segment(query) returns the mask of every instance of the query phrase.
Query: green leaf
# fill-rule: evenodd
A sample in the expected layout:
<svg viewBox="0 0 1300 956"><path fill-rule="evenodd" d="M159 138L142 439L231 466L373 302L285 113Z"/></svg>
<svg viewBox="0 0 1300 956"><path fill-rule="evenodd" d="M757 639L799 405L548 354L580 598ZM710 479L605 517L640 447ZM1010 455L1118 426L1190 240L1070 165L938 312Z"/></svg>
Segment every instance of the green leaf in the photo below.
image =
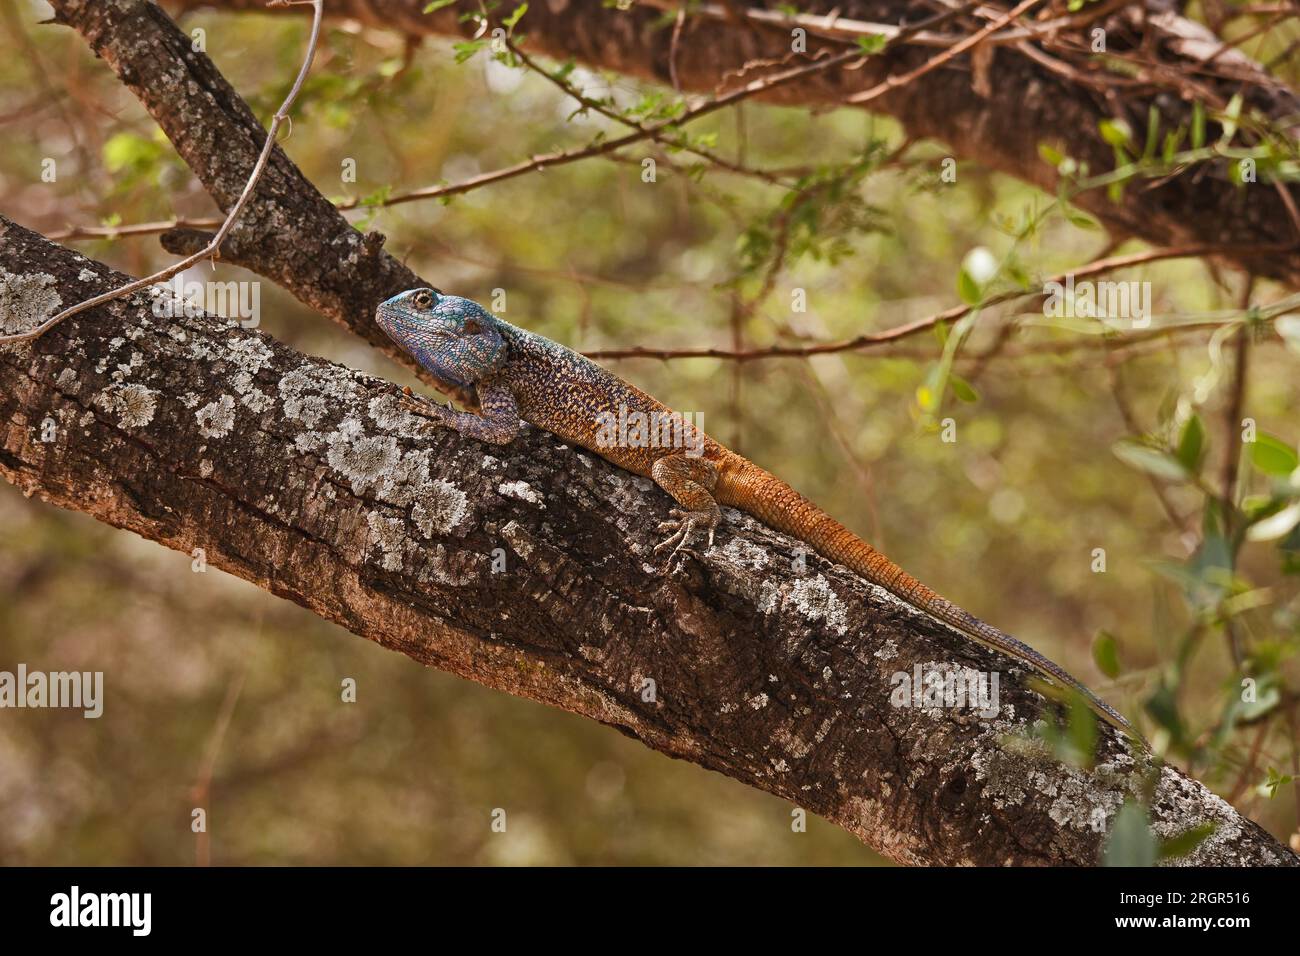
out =
<svg viewBox="0 0 1300 956"><path fill-rule="evenodd" d="M478 53L482 49L490 42L484 39L478 40L464 41L453 44L453 49L455 52L455 62L459 64L466 62Z"/></svg>
<svg viewBox="0 0 1300 956"><path fill-rule="evenodd" d="M1132 141L1132 130L1128 123L1121 119L1104 119L1099 122L1099 130L1104 141L1110 145L1116 147L1128 146Z"/></svg>
<svg viewBox="0 0 1300 956"><path fill-rule="evenodd" d="M1267 433L1260 432L1251 446L1251 460L1255 467L1264 474L1283 477L1290 475L1300 464L1300 459L1294 449L1277 437Z"/></svg>
<svg viewBox="0 0 1300 956"><path fill-rule="evenodd" d="M458 0L434 0L423 7L423 13L428 14L452 5Z"/></svg>
<svg viewBox="0 0 1300 956"><path fill-rule="evenodd" d="M1270 766L1267 771L1267 779L1257 787L1257 791L1261 796L1265 796L1271 799L1275 797L1280 788L1293 782L1295 778L1291 775L1281 773L1275 768Z"/></svg>
<svg viewBox="0 0 1300 956"><path fill-rule="evenodd" d="M1099 736L1098 719L1085 697L1081 694L1076 693L1071 696L1069 709L1067 733L1069 742L1079 764L1086 769L1091 769L1095 762L1096 746Z"/></svg>
<svg viewBox="0 0 1300 956"><path fill-rule="evenodd" d="M1206 121L1204 105L1198 100L1193 105L1191 140L1191 146L1193 150L1200 150L1204 145L1205 141Z"/></svg>
<svg viewBox="0 0 1300 956"><path fill-rule="evenodd" d="M1118 655L1118 646L1115 637L1106 631L1102 630L1095 637L1092 646L1092 654L1094 662L1102 674L1111 679L1117 678L1122 673Z"/></svg>
<svg viewBox="0 0 1300 956"><path fill-rule="evenodd" d="M576 62L573 58L569 58L551 74L552 78L559 82L564 82L573 72L576 68Z"/></svg>
<svg viewBox="0 0 1300 956"><path fill-rule="evenodd" d="M1146 811L1137 803L1128 800L1117 814L1106 843L1102 864L1107 867L1150 867L1156 863L1158 849L1155 837L1148 824Z"/></svg>
<svg viewBox="0 0 1300 956"><path fill-rule="evenodd" d="M1160 842L1158 853L1159 859L1166 860L1179 858L1189 854L1215 832L1217 825L1214 821L1208 821L1185 831L1173 837L1165 839Z"/></svg>
<svg viewBox="0 0 1300 956"><path fill-rule="evenodd" d="M1153 104L1149 107L1146 139L1142 156L1143 160L1149 160L1154 156L1158 147L1160 123L1160 113L1157 107Z"/></svg>
<svg viewBox="0 0 1300 956"><path fill-rule="evenodd" d="M1221 146L1225 146L1231 141L1237 130L1243 99L1241 93L1236 93L1231 99L1221 119L1222 135L1219 142Z"/></svg>
<svg viewBox="0 0 1300 956"><path fill-rule="evenodd" d="M873 55L878 53L888 44L888 38L880 33L857 36L857 45L864 54Z"/></svg>
<svg viewBox="0 0 1300 956"><path fill-rule="evenodd" d="M1190 475L1180 460L1167 452L1130 439L1125 439L1113 444L1112 451L1119 459L1131 467L1165 480L1176 481L1185 481Z"/></svg>
<svg viewBox="0 0 1300 956"><path fill-rule="evenodd" d="M1203 456L1205 440L1205 428L1199 415L1193 414L1184 425L1176 453L1176 457L1190 474L1198 473Z"/></svg>
<svg viewBox="0 0 1300 956"><path fill-rule="evenodd" d="M1038 153L1042 159L1054 167L1059 168L1066 158L1063 154L1046 142L1040 142L1038 145Z"/></svg>
<svg viewBox="0 0 1300 956"><path fill-rule="evenodd" d="M512 31L519 21L525 15L529 7L527 2L522 3L506 18L502 22L508 31Z"/></svg>
<svg viewBox="0 0 1300 956"><path fill-rule="evenodd" d="M955 396L962 402L973 403L978 401L978 394L974 388L965 380L953 373L949 373L949 383Z"/></svg>
<svg viewBox="0 0 1300 956"><path fill-rule="evenodd" d="M157 164L163 154L163 147L154 141L130 132L122 132L114 135L107 140L102 149L104 164L109 171L116 174L126 171L135 174L144 173Z"/></svg>
<svg viewBox="0 0 1300 956"><path fill-rule="evenodd" d="M958 294L963 303L970 306L978 305L983 297L980 286L965 267L959 269L958 282Z"/></svg>

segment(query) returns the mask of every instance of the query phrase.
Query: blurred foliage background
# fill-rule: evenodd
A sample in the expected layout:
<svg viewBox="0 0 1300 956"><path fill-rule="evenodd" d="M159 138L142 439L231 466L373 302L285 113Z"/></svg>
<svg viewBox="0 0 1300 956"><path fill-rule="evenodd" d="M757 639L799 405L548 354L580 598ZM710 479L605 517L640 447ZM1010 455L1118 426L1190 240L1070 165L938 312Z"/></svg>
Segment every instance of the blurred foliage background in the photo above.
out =
<svg viewBox="0 0 1300 956"><path fill-rule="evenodd" d="M1003 307L982 312L953 364L956 381L934 383L942 334L866 351L738 363L715 359L615 360L616 371L681 410L702 412L708 430L794 485L949 598L1041 649L1140 722L1165 753L1285 840L1296 830L1297 535L1293 527L1254 542L1244 530L1284 513L1300 497L1297 343L1294 326L1239 312L1244 278L1192 260L1157 263L1111 277L1151 281L1156 326L1179 316L1217 316L1251 342L1241 415L1253 418L1268 447L1241 453L1235 520L1211 494L1241 438L1230 421L1235 341L1211 330L1127 345L1093 328L1064 327ZM99 721L60 711L0 711L0 861L43 864L688 863L881 863L851 836L817 819L793 833L789 805L722 777L656 754L602 726L418 667L214 569L194 574L190 558L35 501L0 486L0 669L104 670L107 705ZM425 42L407 58L401 36L331 23L284 148L327 196L367 200L351 217L443 289L487 302L506 289L505 318L577 348L748 348L836 340L920 318L961 302L962 270L978 247L1009 264L988 288L1038 282L1107 251L1107 236L1028 187L963 162L945 183L941 144L905 144L898 128L855 109L822 112L746 104L690 125L693 141L750 166L829 185L792 202L784 189L648 145L496 184L449 200L382 206L389 195L490 170L616 129L538 75L480 53L459 63L451 43ZM33 0L0 0L1 209L38 231L212 215L216 210L145 113L71 30L35 24L49 9ZM194 14L182 20L262 118L279 103L303 52L306 18ZM296 348L410 384L415 380L266 282L262 284L262 329ZM79 251L137 275L170 261L151 235L74 242ZM626 109L663 109L638 83L575 69L567 80ZM1250 302L1266 309L1289 293L1259 281ZM1293 39L1279 30L1246 45L1277 54ZM190 833L192 807L209 807L208 839ZM360 686L356 704L340 703L340 681L352 676ZM1256 701L1241 702L1242 672L1257 679ZM510 815L506 835L488 829L495 807ZM41 182L43 158L58 161L57 182ZM952 418L958 440L942 441L940 419ZM794 290L806 290L808 311L791 311ZM643 181L643 158L657 159L655 182ZM251 279L232 266L203 277ZM341 180L346 159L356 160L356 183ZM781 268L771 268L789 226Z"/></svg>

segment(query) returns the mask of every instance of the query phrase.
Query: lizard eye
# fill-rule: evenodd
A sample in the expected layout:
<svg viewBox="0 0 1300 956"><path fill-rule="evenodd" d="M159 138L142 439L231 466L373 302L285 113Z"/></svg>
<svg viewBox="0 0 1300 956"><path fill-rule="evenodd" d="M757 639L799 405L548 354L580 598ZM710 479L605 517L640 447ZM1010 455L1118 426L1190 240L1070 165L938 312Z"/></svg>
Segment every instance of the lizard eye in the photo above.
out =
<svg viewBox="0 0 1300 956"><path fill-rule="evenodd" d="M430 290L422 289L415 293L412 299L412 302L416 309L423 311L427 310L432 306L433 300L433 295Z"/></svg>

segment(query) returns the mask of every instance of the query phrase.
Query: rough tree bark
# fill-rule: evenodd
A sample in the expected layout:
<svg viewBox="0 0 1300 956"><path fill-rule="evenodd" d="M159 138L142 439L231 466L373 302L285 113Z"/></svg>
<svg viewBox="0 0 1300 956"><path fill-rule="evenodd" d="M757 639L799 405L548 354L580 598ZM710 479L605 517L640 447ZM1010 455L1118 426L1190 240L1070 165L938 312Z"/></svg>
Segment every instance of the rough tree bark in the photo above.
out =
<svg viewBox="0 0 1300 956"><path fill-rule="evenodd" d="M944 141L960 156L1055 192L1058 172L1039 157L1038 144L1046 141L1099 172L1113 167L1112 149L1098 134L1101 119L1124 118L1135 131L1146 131L1150 107L1158 108L1165 132L1189 121L1192 97L1221 108L1240 90L1247 108L1292 125L1300 111L1300 97L1236 50L1219 51L1222 42L1206 28L1181 16L1171 0L1133 0L1074 33L1090 44L1092 28L1105 28L1108 52L1142 54L1150 65L1138 71L1141 84L1116 95L1074 62L1071 76L1010 46L998 47L981 69L988 82L976 82L969 54L872 102L871 106L900 120L912 135ZM711 92L739 75L758 76L752 65L790 57L790 28L689 17L676 45L660 4L620 10L600 0L552 0L531 4L521 27L537 50L669 85L674 74L684 89ZM1172 177L1154 188L1128 189L1122 203L1110 202L1102 188L1080 197L1077 203L1099 218L1116 237L1136 237L1158 245L1213 244L1226 247L1222 259L1300 288L1300 251L1265 257L1239 255L1232 246L1295 245L1300 237L1300 188L1258 183L1240 189L1219 169L1209 176L1200 167ZM855 70L831 70L765 94L770 101L807 105L837 104L888 76L915 68L937 52L931 47L904 46ZM325 0L327 13L414 35L465 35L476 27L458 20L463 13L479 11L478 0L465 0L425 15L426 0ZM891 24L920 21L942 8L910 0L808 0L797 6L806 14L837 13L842 19ZM166 0L174 8L265 9L264 0ZM778 0L748 0L740 6L776 10ZM810 53L827 44L814 35L807 38ZM1211 56L1219 76L1212 75L1200 62Z"/></svg>
<svg viewBox="0 0 1300 956"><path fill-rule="evenodd" d="M715 550L669 577L651 561L652 530L671 502L650 484L532 430L505 450L487 449L447 431L428 431L395 408L393 386L296 353L263 336L207 318L156 319L145 295L75 317L32 345L0 351L0 473L26 491L182 550L204 547L209 560L388 647L480 682L602 720L654 746L786 797L837 822L894 859L915 863L1094 863L1110 820L1125 798L1153 792L1155 829L1168 836L1213 819L1219 828L1188 862L1295 865L1296 857L1206 789L1167 767L1143 774L1108 730L1095 770L1063 767L1036 746L1007 741L1045 707L1005 658L982 649L839 568L814 558L804 571L791 559L802 545L732 511ZM234 197L264 135L235 92L152 5L138 0L54 0L62 20L76 26L144 102L223 207ZM419 281L354 232L278 150L242 227L222 251L282 283L300 298L373 341L372 302ZM0 319L8 326L34 324L60 307L125 279L0 219ZM891 676L917 665L1002 671L1002 708L992 722L958 712L890 707ZM308 269L291 267L304 242ZM655 701L644 700L645 680L655 680Z"/></svg>
<svg viewBox="0 0 1300 956"><path fill-rule="evenodd" d="M208 317L158 318L149 295L77 315L32 344L0 349L0 474L25 491L187 553L203 547L209 562L415 660L612 725L663 752L722 772L827 817L896 861L917 864L1093 864L1122 802L1150 793L1154 829L1168 837L1212 820L1218 828L1184 862L1220 865L1297 865L1295 856L1205 787L1170 767L1140 767L1108 727L1092 771L1061 764L1023 735L1046 706L1011 660L973 644L834 564L812 557L801 571L801 543L729 510L715 549L669 576L650 553L671 501L653 485L532 429L505 449L489 448L413 418L398 408L395 386L287 349L267 336ZM126 278L0 218L0 315L6 327L34 325L66 303L109 289ZM892 675L919 666L959 675L969 668L1001 674L1000 712L988 720L959 709L891 707Z"/></svg>

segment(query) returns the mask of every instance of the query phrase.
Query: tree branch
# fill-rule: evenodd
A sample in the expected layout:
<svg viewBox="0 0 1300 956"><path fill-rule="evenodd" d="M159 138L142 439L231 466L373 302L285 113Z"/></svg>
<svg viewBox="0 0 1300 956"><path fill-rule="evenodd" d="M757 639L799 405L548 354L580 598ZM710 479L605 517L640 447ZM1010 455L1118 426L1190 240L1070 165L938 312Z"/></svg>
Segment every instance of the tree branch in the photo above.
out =
<svg viewBox="0 0 1300 956"><path fill-rule="evenodd" d="M1146 130L1150 108L1158 111L1161 135L1190 122L1192 99L1220 108L1241 91L1245 109L1294 126L1300 97L1236 50L1227 51L1207 70L1202 63L1222 42L1205 28L1178 15L1166 0L1142 0L1106 10L1106 17L1052 25L1053 57L1043 53L1045 23L1025 32L1033 38L990 47L987 90L976 80L968 53L881 96L871 106L899 119L912 137L944 140L957 154L1055 193L1059 184L1056 170L1038 156L1038 144L1046 142L1097 172L1114 168L1113 149L1098 132L1102 119L1124 119L1134 130ZM537 51L669 85L674 74L684 90L711 91L752 66L790 55L790 29L690 16L675 45L660 10L639 6L620 11L598 0L570 0L559 4L531 4L522 26ZM1184 173L1128 190L1121 204L1112 202L1100 187L1076 199L1118 237L1135 236L1157 245L1279 245L1291 251L1242 263L1250 271L1300 288L1300 253L1294 246L1298 234L1287 207L1295 204L1296 185L1260 181L1240 189L1220 168L1211 175ZM839 105L890 78L914 72L933 57L933 45L912 43L867 60L860 68L819 72L765 93L763 99L790 104ZM479 11L477 0L465 0L425 15L426 0L326 0L326 13L413 35L468 35L476 24L458 20L463 13ZM848 21L897 25L915 18L914 4L901 0L814 0L800 7L805 16L837 15ZM1095 67L1089 45L1094 28L1104 30L1109 58L1126 64L1137 80ZM261 0L169 0L173 7L261 10ZM808 48L843 49L843 41L812 35ZM1105 87L1124 83L1124 98L1105 95ZM1292 201L1278 203L1278 188ZM748 5L769 10L775 2Z"/></svg>
<svg viewBox="0 0 1300 956"><path fill-rule="evenodd" d="M420 662L612 725L660 751L718 771L827 817L897 861L919 864L1093 864L1118 807L1153 783L1107 727L1095 770L1064 766L1022 735L1048 707L1011 660L982 648L816 555L801 564L802 544L729 510L716 547L671 577L653 565L654 528L672 502L651 484L531 429L505 449L487 448L447 430L433 430L398 409L395 386L285 348L265 335L208 316L159 318L143 293L74 316L34 343L0 349L0 474L26 492L188 553L202 547L211 563ZM0 218L0 317L11 324L36 325L62 306L119 285L125 278ZM1186 860L1212 865L1296 865L1296 856L1199 784L1166 767L1154 769L1153 827L1168 837L1212 820L1218 828ZM1001 675L998 715L984 720L964 710L890 705L895 676L918 665L955 674L969 668Z"/></svg>

